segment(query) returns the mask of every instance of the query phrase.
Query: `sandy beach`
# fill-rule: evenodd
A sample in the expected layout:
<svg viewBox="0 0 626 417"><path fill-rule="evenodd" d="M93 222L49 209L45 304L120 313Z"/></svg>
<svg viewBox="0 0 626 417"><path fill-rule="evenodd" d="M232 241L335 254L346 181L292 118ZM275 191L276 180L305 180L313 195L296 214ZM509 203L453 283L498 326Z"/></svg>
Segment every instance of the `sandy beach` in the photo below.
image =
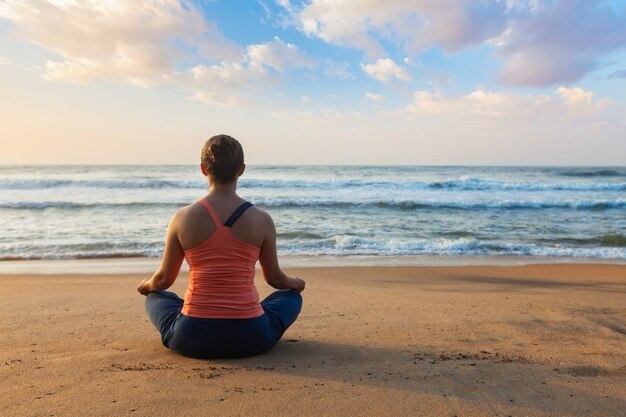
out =
<svg viewBox="0 0 626 417"><path fill-rule="evenodd" d="M143 310L144 298L134 291L143 274L82 275L0 275L0 416L132 416L207 415L276 416L280 415L393 416L617 416L626 414L626 265L551 264L520 266L288 268L286 272L307 279L303 310L298 321L269 354L240 360L193 360L173 354L161 345L158 333L150 324ZM187 278L183 273L172 289L182 295ZM262 297L271 291L258 274L256 282Z"/></svg>

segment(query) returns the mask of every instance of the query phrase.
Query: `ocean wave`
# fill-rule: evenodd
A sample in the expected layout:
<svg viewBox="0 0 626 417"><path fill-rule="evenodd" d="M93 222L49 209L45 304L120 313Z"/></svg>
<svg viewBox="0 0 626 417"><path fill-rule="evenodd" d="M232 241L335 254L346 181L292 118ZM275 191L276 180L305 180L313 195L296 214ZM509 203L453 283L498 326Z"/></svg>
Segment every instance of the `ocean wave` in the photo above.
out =
<svg viewBox="0 0 626 417"><path fill-rule="evenodd" d="M296 243L287 239L279 239L279 255L286 255L377 256L521 256L589 258L616 259L626 259L626 247L605 246L581 247L481 240L470 238L448 239L435 239L369 238L350 235L337 235L329 238L308 240ZM158 257L162 255L163 247L162 243L137 243L126 245L121 247L113 242L101 245L65 245L40 247L36 245L21 247L19 251L3 251L0 261L16 260L57 259L87 259L141 257Z"/></svg>
<svg viewBox="0 0 626 417"><path fill-rule="evenodd" d="M520 256L573 257L626 259L626 248L620 247L563 247L531 244L484 241L476 239L445 239L433 240L419 239L415 240L389 239L373 239L355 236L334 236L333 238L312 242L307 245L293 245L283 244L283 254L332 255L336 256L359 255L403 256L408 255L453 256L486 256L497 255Z"/></svg>
<svg viewBox="0 0 626 417"><path fill-rule="evenodd" d="M587 182L569 183L533 182L505 182L493 179L485 178L464 176L457 179L431 182L427 184L427 188L434 189L450 190L469 191L626 191L626 182L614 183L597 183Z"/></svg>
<svg viewBox="0 0 626 417"><path fill-rule="evenodd" d="M157 257L162 255L164 246L162 241L155 242L144 239L102 240L93 239L75 243L63 242L26 242L18 244L0 244L0 261L15 260L55 260L88 259L123 258L140 257Z"/></svg>
<svg viewBox="0 0 626 417"><path fill-rule="evenodd" d="M0 261L36 260L65 260L88 259L106 259L129 258L139 258L146 257L150 258L159 257L161 253L156 253L155 251L146 249L147 250L100 252L78 252L52 253L9 255L0 255Z"/></svg>
<svg viewBox="0 0 626 417"><path fill-rule="evenodd" d="M626 209L626 199L608 200L552 201L523 200L487 201L472 202L416 200L379 200L381 199L344 201L317 199L289 199L281 198L271 199L259 198L251 201L257 206L271 208L332 208L339 209L362 208L374 208L408 210L444 209L455 210L482 210L486 209L503 210L529 210L552 209L594 210ZM193 202L138 202L134 201L115 203L86 203L66 201L43 201L25 202L0 202L0 209L29 210L43 210L51 208L66 209L97 208L140 208L171 207L172 209L182 207Z"/></svg>
<svg viewBox="0 0 626 417"><path fill-rule="evenodd" d="M408 210L433 209L472 210L495 209L553 209L601 210L626 208L626 199L608 200L555 201L494 201L468 202L446 201L412 200L394 200L342 201L296 199L258 199L253 202L258 206L273 207L322 207L333 208L373 207Z"/></svg>
<svg viewBox="0 0 626 417"><path fill-rule="evenodd" d="M304 231L291 231L287 232L277 232L277 238L288 239L292 239L296 240L298 239L302 240L307 239L322 239L325 237L317 233L308 232Z"/></svg>
<svg viewBox="0 0 626 417"><path fill-rule="evenodd" d="M556 172L560 175L568 177L580 177L584 178L601 177L626 177L626 170L617 169L601 168L573 168L569 169L563 169Z"/></svg>
<svg viewBox="0 0 626 417"><path fill-rule="evenodd" d="M0 189L28 190L41 189L70 187L79 188L129 189L146 188L158 189L163 188L189 188L193 189L206 188L208 184L204 181L182 180L137 179L131 179L117 180L113 179L103 180L56 179L6 179L0 179Z"/></svg>
<svg viewBox="0 0 626 417"><path fill-rule="evenodd" d="M488 178L462 176L457 178L434 181L417 181L401 180L395 181L354 179L342 180L295 180L242 178L239 184L240 188L247 189L331 189L335 190L360 188L367 189L425 190L478 191L626 191L626 182L519 182L506 182ZM0 179L0 189L27 190L74 187L79 188L128 189L163 189L167 188L190 189L205 189L207 185L206 181L196 180L127 179L121 180L110 179L106 180L50 179L6 179Z"/></svg>
<svg viewBox="0 0 626 417"><path fill-rule="evenodd" d="M626 247L626 236L619 234L607 234L598 236L585 238L578 237L556 238L540 238L539 241L547 243L559 245L580 246L595 246L618 247Z"/></svg>
<svg viewBox="0 0 626 417"><path fill-rule="evenodd" d="M158 207L173 207L171 208L181 207L190 204L190 202L183 203L157 202L134 202L112 203L88 203L61 201L35 201L33 202L0 202L0 209L27 210L43 210L52 208L63 209L80 209L103 208L143 208L148 209Z"/></svg>

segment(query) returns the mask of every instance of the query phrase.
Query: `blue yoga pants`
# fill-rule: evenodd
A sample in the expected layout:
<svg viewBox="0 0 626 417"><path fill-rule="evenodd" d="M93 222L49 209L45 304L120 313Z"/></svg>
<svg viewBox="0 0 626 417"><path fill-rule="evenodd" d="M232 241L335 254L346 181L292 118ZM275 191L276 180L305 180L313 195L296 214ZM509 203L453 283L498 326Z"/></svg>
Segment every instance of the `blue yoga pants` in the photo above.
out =
<svg viewBox="0 0 626 417"><path fill-rule="evenodd" d="M296 319L302 307L302 296L295 290L280 290L274 292L260 303L265 313L259 317L244 319L198 318L186 316L181 313L184 301L173 292L165 291L149 293L146 298L145 305L149 318L160 334L164 346L181 355L196 358L233 358L257 355L268 351L276 344L286 330Z"/></svg>

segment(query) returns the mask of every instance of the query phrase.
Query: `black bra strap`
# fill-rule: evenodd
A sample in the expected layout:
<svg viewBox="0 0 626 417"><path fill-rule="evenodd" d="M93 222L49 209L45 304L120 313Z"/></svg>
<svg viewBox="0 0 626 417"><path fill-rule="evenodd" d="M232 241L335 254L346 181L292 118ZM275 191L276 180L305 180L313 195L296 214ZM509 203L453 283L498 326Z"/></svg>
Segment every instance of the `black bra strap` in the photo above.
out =
<svg viewBox="0 0 626 417"><path fill-rule="evenodd" d="M223 225L230 228L247 209L253 206L253 204L249 202L245 201L247 202L242 203L231 215L226 221Z"/></svg>

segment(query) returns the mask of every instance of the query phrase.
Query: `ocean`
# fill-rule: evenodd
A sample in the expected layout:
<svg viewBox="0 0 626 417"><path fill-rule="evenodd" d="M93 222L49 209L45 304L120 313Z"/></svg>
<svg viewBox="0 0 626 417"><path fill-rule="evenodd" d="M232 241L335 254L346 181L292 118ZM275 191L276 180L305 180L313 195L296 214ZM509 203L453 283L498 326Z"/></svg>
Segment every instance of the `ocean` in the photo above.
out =
<svg viewBox="0 0 626 417"><path fill-rule="evenodd" d="M240 195L271 214L277 227L279 254L351 256L476 256L487 255L608 258L626 259L626 167L474 167L452 166L264 166L248 166L237 187ZM0 166L0 260L158 257L162 255L166 227L173 212L207 194L207 184L197 165L169 166L111 166Z"/></svg>

